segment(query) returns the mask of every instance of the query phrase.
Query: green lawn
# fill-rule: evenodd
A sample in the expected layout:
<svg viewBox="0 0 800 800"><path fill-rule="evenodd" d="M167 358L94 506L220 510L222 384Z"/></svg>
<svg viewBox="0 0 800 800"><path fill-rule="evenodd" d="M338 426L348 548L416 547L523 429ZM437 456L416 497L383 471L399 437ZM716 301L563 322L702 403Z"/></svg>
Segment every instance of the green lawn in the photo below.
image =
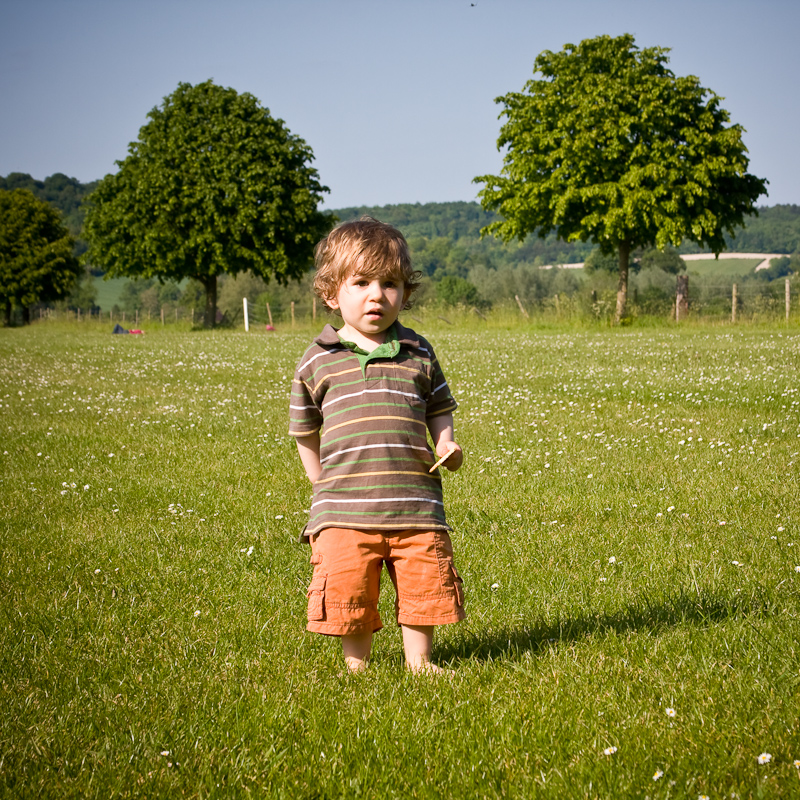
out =
<svg viewBox="0 0 800 800"><path fill-rule="evenodd" d="M693 798L800 797L800 332L797 327L527 328L476 331L432 322L417 327L432 339L458 401L457 438L466 449L465 467L444 481L458 568L466 584L469 621L438 632L434 657L457 671L453 681L406 675L388 579L380 602L387 629L377 635L373 663L363 676L344 675L336 641L303 632L309 551L296 543L310 493L286 426L289 387L295 363L314 334L310 328L273 334L160 330L141 336L113 336L89 322L0 330L1 476L0 795L55 797L236 797Z"/></svg>

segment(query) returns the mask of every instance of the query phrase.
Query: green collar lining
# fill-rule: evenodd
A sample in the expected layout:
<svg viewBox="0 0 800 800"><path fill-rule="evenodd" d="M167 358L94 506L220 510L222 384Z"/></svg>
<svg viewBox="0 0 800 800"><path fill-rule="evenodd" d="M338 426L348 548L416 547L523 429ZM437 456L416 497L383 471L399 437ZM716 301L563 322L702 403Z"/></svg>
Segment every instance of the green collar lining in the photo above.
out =
<svg viewBox="0 0 800 800"><path fill-rule="evenodd" d="M363 379L366 380L366 366L369 361L381 358L393 358L399 353L400 345L394 323L386 330L386 338L384 342L369 353L355 343L342 339L341 334L339 337L342 345L351 350L356 356L361 366Z"/></svg>

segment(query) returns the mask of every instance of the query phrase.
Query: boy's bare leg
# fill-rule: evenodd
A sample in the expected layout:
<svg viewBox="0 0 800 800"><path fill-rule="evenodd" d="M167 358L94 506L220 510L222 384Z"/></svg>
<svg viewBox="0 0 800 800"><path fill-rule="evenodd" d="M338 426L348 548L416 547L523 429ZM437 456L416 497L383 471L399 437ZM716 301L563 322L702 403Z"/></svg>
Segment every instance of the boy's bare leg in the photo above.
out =
<svg viewBox="0 0 800 800"><path fill-rule="evenodd" d="M412 672L453 675L454 671L442 669L430 661L432 647L434 626L423 626L401 625L407 666Z"/></svg>
<svg viewBox="0 0 800 800"><path fill-rule="evenodd" d="M373 633L371 630L366 632L351 634L346 634L341 637L343 653L347 667L352 672L359 672L365 670L370 655Z"/></svg>

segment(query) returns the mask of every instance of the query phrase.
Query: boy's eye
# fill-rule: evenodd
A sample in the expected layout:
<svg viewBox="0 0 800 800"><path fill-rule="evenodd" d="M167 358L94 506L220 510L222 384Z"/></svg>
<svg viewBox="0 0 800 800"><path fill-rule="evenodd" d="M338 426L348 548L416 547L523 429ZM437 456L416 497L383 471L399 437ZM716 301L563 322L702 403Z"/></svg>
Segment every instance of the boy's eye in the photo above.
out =
<svg viewBox="0 0 800 800"><path fill-rule="evenodd" d="M397 284L396 281L392 280L388 280L384 282L384 286L388 288L395 288Z"/></svg>

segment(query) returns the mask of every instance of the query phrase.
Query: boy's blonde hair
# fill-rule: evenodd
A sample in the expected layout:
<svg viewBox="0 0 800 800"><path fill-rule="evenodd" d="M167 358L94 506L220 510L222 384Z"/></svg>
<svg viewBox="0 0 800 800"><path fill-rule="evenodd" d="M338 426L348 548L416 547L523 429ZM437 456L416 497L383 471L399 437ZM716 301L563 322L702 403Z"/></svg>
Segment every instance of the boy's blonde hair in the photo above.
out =
<svg viewBox="0 0 800 800"><path fill-rule="evenodd" d="M324 303L335 297L343 282L353 273L369 278L390 278L404 283L409 296L404 308L410 308L411 295L419 286L419 280L422 273L413 269L408 245L403 235L396 227L367 216L360 219L340 224L318 243L315 250L315 267L314 290Z"/></svg>

